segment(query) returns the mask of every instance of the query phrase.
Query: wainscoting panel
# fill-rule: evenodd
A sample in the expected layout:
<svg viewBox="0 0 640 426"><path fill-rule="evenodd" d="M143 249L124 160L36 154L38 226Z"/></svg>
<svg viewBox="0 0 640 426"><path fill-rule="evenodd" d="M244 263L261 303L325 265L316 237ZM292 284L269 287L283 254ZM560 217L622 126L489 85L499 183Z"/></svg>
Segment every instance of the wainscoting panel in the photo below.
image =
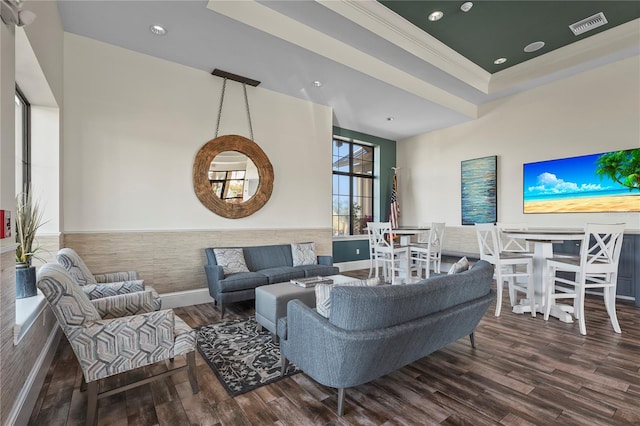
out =
<svg viewBox="0 0 640 426"><path fill-rule="evenodd" d="M158 293L167 293L207 287L203 266L206 262L203 248L210 247L233 247L306 242L315 242L317 255L332 255L332 232L330 228L322 229L235 230L173 231L139 232L81 233L64 233L64 246L72 248L78 252L93 273L134 270L138 271L145 284L153 286Z"/></svg>
<svg viewBox="0 0 640 426"><path fill-rule="evenodd" d="M0 351L1 355L0 360L0 397L0 425L13 424L9 417L21 411L24 405L29 414L34 402L35 398L29 401L27 396L34 385L36 397L43 379L41 377L39 383L34 383L33 374L34 370L43 367L46 372L48 365L40 366L37 361L42 358L41 354L45 347L56 321L49 308L45 308L18 345L14 345L15 305L15 249L10 250L3 250L0 259L1 272L0 293Z"/></svg>
<svg viewBox="0 0 640 426"><path fill-rule="evenodd" d="M474 226L447 226L445 229L444 239L442 251L444 253L452 253L479 256L479 251L477 239Z"/></svg>

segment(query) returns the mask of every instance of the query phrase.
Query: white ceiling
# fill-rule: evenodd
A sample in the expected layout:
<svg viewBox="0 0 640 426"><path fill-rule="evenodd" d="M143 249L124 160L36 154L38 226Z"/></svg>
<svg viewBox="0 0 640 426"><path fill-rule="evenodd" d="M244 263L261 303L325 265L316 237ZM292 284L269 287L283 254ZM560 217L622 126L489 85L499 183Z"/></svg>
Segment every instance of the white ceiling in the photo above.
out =
<svg viewBox="0 0 640 426"><path fill-rule="evenodd" d="M635 20L494 74L488 73L431 37L375 1L312 0L296 1L213 1L201 0L161 1L154 0L130 1L57 0L65 31L84 36L208 72L216 68L261 81L260 87L333 107L335 126L395 140L477 119L479 104L598 66L640 53L640 24ZM148 31L151 24L162 24L169 32L159 38ZM313 87L316 80L322 82L322 87Z"/></svg>

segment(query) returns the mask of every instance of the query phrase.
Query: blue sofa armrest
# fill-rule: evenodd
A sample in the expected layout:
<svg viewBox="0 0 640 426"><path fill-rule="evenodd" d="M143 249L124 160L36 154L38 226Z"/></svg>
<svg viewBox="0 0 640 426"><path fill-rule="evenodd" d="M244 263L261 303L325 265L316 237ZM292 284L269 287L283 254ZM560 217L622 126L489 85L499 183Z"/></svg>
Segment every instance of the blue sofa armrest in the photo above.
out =
<svg viewBox="0 0 640 426"><path fill-rule="evenodd" d="M220 280L224 279L224 272L222 267L218 265L213 265L209 264L204 266L204 268L210 294L214 299L219 300L216 296L220 293L219 282Z"/></svg>
<svg viewBox="0 0 640 426"><path fill-rule="evenodd" d="M332 266L333 264L333 260L332 256L328 255L319 255L321 256L317 256L317 258L318 264L323 265L327 265Z"/></svg>

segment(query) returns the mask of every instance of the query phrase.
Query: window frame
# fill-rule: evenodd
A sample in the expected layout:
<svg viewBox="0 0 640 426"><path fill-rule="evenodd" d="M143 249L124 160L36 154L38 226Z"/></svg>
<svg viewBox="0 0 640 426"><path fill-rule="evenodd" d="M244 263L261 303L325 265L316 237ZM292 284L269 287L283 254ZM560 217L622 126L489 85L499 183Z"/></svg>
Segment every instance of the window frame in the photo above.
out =
<svg viewBox="0 0 640 426"><path fill-rule="evenodd" d="M26 97L17 84L15 85L15 97L19 100L22 105L22 157L22 182L20 186L22 193L29 194L31 187L31 105ZM17 172L15 177L18 177Z"/></svg>
<svg viewBox="0 0 640 426"><path fill-rule="evenodd" d="M332 176L344 176L349 178L349 233L337 234L334 225L336 216L343 216L337 214L333 210L332 217L332 231L333 237L341 237L359 235L365 235L366 231L354 235L355 223L354 203L357 197L354 194L354 180L357 178L367 179L371 181L371 193L369 210L373 216L374 209L376 201L375 186L376 172L375 149L374 145L363 141L336 135L333 135L332 142ZM340 141L345 144L349 144L349 167L347 172L335 170L333 166L333 148L336 141ZM371 154L371 174L354 172L354 146L368 149ZM332 183L332 199L336 193Z"/></svg>
<svg viewBox="0 0 640 426"><path fill-rule="evenodd" d="M218 170L213 173L224 173L224 179L210 179L212 189L217 196L224 201L235 203L243 201L244 187L246 180L246 170ZM233 182L241 182L241 188L240 195L234 197L228 196L232 181ZM219 195L216 189L215 184L221 184L220 193ZM242 178L234 177L234 173L242 173Z"/></svg>

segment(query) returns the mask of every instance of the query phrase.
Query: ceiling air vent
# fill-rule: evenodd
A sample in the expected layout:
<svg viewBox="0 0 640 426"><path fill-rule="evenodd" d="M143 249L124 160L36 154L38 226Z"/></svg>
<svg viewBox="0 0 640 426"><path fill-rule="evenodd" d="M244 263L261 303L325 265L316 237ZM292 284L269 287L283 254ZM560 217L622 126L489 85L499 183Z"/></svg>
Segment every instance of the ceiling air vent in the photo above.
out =
<svg viewBox="0 0 640 426"><path fill-rule="evenodd" d="M572 24L569 27L575 36L579 35L608 23L607 19L602 12L594 15Z"/></svg>

